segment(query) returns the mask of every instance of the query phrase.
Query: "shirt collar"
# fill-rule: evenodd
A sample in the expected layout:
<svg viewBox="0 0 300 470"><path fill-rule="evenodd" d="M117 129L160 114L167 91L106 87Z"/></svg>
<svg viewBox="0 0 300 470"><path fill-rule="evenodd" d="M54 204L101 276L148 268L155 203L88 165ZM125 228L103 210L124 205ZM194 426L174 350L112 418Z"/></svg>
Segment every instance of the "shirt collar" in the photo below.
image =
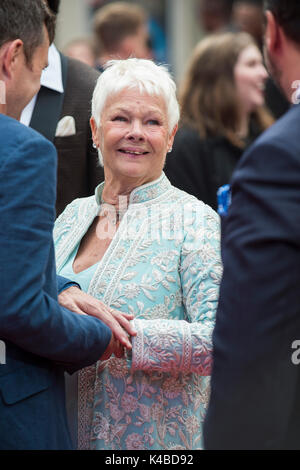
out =
<svg viewBox="0 0 300 470"><path fill-rule="evenodd" d="M62 71L61 60L60 55L54 44L52 44L49 49L48 56L48 67L42 72L41 79L41 85L48 88L63 94L64 90L62 75Z"/></svg>
<svg viewBox="0 0 300 470"><path fill-rule="evenodd" d="M134 204L141 203L155 199L160 196L164 193L171 188L171 184L163 172L162 175L156 180L136 188L131 192L129 200L129 205ZM95 196L98 207L101 203L102 193L104 188L105 182L98 185L95 191Z"/></svg>

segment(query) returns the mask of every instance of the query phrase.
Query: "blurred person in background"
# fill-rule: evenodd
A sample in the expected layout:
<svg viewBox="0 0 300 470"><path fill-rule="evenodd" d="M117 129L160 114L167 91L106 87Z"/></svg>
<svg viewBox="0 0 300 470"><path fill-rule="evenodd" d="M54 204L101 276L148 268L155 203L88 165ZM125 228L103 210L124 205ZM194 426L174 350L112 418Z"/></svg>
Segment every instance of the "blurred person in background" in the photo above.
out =
<svg viewBox="0 0 300 470"><path fill-rule="evenodd" d="M232 21L238 31L242 31L247 32L255 39L259 48L262 49L263 32L264 24L263 0L236 0L233 2L232 15Z"/></svg>
<svg viewBox="0 0 300 470"><path fill-rule="evenodd" d="M217 208L217 189L224 184L229 183L232 173L244 150L262 131L272 124L273 119L264 107L264 86L267 75L259 49L251 36L245 33L225 33L210 36L199 42L193 53L180 89L180 100L182 115L180 128L175 138L172 152L168 155L165 172L173 185L195 196L215 209Z"/></svg>
<svg viewBox="0 0 300 470"><path fill-rule="evenodd" d="M85 0L86 4L88 5L91 16L93 16L97 10L110 2L112 0Z"/></svg>
<svg viewBox="0 0 300 470"><path fill-rule="evenodd" d="M198 9L200 22L203 29L206 34L210 34L215 33L224 32L232 29L231 23L231 19L232 7L233 0L200 0Z"/></svg>
<svg viewBox="0 0 300 470"><path fill-rule="evenodd" d="M89 124L90 110L90 102L95 84L99 74L96 70L79 61L65 56L58 51L53 43L49 49L48 61L49 65L43 72L41 78L41 88L38 93L24 109L21 116L21 123L28 125L42 134L55 145L58 155L56 215L60 214L68 203L77 197L83 197L93 194L95 185L104 178L103 171L99 166L96 153L92 146L92 138ZM59 13L60 0L47 0L48 5L55 15Z"/></svg>
<svg viewBox="0 0 300 470"><path fill-rule="evenodd" d="M94 41L97 53L97 67L99 71L103 71L106 62L112 59L126 59L130 57L151 59L152 53L150 43L149 33L147 25L147 16L146 12L141 6L132 4L125 2L116 2L103 6L95 13L93 25Z"/></svg>
<svg viewBox="0 0 300 470"><path fill-rule="evenodd" d="M265 25L263 6L263 0L236 0L233 5L232 14L232 22L237 31L243 31L251 34L257 43L262 53L263 39L263 33ZM265 92L265 97L266 105L276 119L282 116L289 108L290 104L282 92L274 82L272 76L267 78Z"/></svg>
<svg viewBox="0 0 300 470"><path fill-rule="evenodd" d="M71 41L65 45L62 52L67 56L80 61L91 67L95 67L96 57L94 49L92 42L89 38L78 38Z"/></svg>

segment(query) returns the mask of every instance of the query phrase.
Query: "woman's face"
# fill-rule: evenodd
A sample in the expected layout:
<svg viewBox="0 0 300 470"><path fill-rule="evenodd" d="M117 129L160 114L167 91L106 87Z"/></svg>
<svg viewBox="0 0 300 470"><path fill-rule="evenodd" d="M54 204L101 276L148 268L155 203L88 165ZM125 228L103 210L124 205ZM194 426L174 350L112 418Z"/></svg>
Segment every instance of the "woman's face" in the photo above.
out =
<svg viewBox="0 0 300 470"><path fill-rule="evenodd" d="M234 75L237 93L239 101L245 110L248 114L264 104L264 87L265 81L268 75L263 63L261 54L258 48L254 45L248 45L240 54L234 69Z"/></svg>
<svg viewBox="0 0 300 470"><path fill-rule="evenodd" d="M155 180L160 177L164 164L167 151L171 148L177 128L175 128L169 137L167 112L165 103L162 97L140 94L138 90L132 89L126 89L108 98L102 112L100 125L98 129L92 117L91 122L94 143L101 149L104 165L105 177L111 176L124 179L136 180L139 185Z"/></svg>

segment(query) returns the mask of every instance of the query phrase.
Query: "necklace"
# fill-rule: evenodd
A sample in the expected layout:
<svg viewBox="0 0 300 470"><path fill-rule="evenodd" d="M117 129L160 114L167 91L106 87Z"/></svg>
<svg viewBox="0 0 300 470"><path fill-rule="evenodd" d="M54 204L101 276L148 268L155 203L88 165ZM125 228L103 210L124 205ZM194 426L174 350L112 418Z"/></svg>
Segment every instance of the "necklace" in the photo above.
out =
<svg viewBox="0 0 300 470"><path fill-rule="evenodd" d="M127 209L127 207L126 207L119 209L114 205L101 200L101 205L100 216L103 216L108 218L110 222L112 222L116 223L120 221L124 215Z"/></svg>

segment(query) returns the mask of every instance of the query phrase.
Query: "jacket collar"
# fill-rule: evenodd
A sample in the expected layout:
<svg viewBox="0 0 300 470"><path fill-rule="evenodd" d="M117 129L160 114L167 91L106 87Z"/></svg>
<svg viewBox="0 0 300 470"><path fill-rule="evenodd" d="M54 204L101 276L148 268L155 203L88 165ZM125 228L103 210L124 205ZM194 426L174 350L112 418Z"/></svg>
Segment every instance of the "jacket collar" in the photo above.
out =
<svg viewBox="0 0 300 470"><path fill-rule="evenodd" d="M171 184L163 172L160 177L156 180L136 188L131 192L129 200L129 204L137 204L142 203L153 200L157 198L163 194L171 188ZM96 187L95 193L95 197L97 205L100 206L101 204L102 194L104 187L105 181Z"/></svg>

